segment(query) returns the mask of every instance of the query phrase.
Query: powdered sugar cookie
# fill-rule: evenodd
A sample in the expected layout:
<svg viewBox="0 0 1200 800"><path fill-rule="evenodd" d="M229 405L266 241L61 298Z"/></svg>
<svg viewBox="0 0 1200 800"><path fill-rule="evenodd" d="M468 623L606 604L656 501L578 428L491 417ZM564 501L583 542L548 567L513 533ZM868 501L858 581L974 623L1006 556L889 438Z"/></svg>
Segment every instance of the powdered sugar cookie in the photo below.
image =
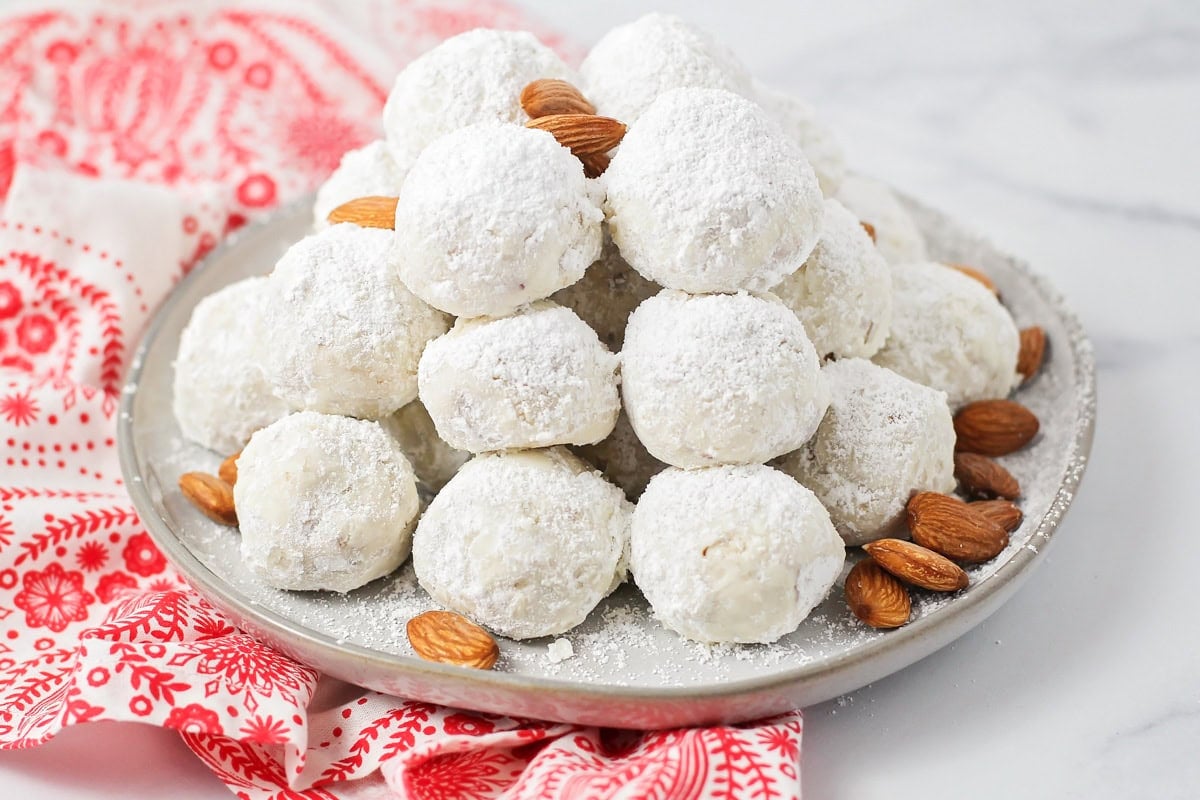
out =
<svg viewBox="0 0 1200 800"><path fill-rule="evenodd" d="M636 501L652 477L668 466L650 454L635 433L626 413L622 412L619 416L612 432L599 443L574 448L578 455L594 466L610 481L623 489L629 498Z"/></svg>
<svg viewBox="0 0 1200 800"><path fill-rule="evenodd" d="M398 445L377 423L303 411L286 417L255 434L238 459L238 480L233 490L241 534L241 554L248 568L264 582L279 589L349 591L395 570L408 556L419 506L413 470Z"/></svg>
<svg viewBox="0 0 1200 800"><path fill-rule="evenodd" d="M273 395L271 385L264 374L263 319L269 300L268 279L256 277L234 283L203 299L195 308L182 334L174 368L173 411L184 437L224 455L239 451L254 431L275 421L288 412L287 404Z"/></svg>
<svg viewBox="0 0 1200 800"><path fill-rule="evenodd" d="M854 174L848 174L843 180L836 194L837 199L861 220L874 228L876 248L889 264L894 265L926 260L925 238L893 191L884 183Z"/></svg>
<svg viewBox="0 0 1200 800"><path fill-rule="evenodd" d="M581 162L547 132L491 122L464 128L439 139L422 152L407 177L397 205L394 258L399 275L411 291L435 307L459 316L503 315L530 301L545 298L580 279L600 254L602 214L598 187L584 177Z"/></svg>
<svg viewBox="0 0 1200 800"><path fill-rule="evenodd" d="M689 87L722 89L748 96L752 92L750 77L733 53L706 34L673 15L652 12L631 23L613 28L595 44L581 65L580 71L585 83L585 92L600 114L614 117L632 126L657 97L672 89Z"/></svg>
<svg viewBox="0 0 1200 800"><path fill-rule="evenodd" d="M427 345L419 366L419 396L436 425L439 435L454 448L475 452L514 448L544 447L559 444L586 444L599 441L611 432L620 408L616 372L619 360L600 343L594 331L569 310L549 301L538 301L505 318L459 319L450 332Z"/></svg>
<svg viewBox="0 0 1200 800"><path fill-rule="evenodd" d="M786 278L772 290L801 320L818 353L822 358L839 357L871 357L882 347L889 333L892 315L892 284L890 268L874 246L857 218L836 200L826 199L821 237L812 253L801 268Z"/></svg>
<svg viewBox="0 0 1200 800"><path fill-rule="evenodd" d="M826 512L812 492L777 470L762 465L714 467L696 470L667 469L652 479L634 511L631 532L631 572L662 624L689 639L705 642L769 643L794 630L826 595L839 575L846 557L843 545Z"/></svg>
<svg viewBox="0 0 1200 800"><path fill-rule="evenodd" d="M955 486L953 457L956 438L945 394L901 377L892 371L862 359L844 359L828 364L823 370L832 398L829 410L811 441L781 462L781 468L817 495L848 545L857 545L893 534L901 524L907 502L914 491L951 492Z"/></svg>
<svg viewBox="0 0 1200 800"><path fill-rule="evenodd" d="M529 83L540 78L557 78L577 83L578 79L556 54L527 32L475 29L450 38L408 64L396 78L383 110L383 123L388 146L398 164L410 163L433 141L445 134L466 126L487 121L521 123L528 119L519 103L520 91Z"/></svg>
<svg viewBox="0 0 1200 800"><path fill-rule="evenodd" d="M438 436L435 426L426 409L418 400L414 400L392 415L380 420L380 424L398 443L411 464L419 481L433 491L440 490L453 475L470 457L469 453L452 447Z"/></svg>
<svg viewBox="0 0 1200 800"><path fill-rule="evenodd" d="M448 330L448 319L409 292L391 269L388 261L392 232L339 223L294 244L279 261L270 279L275 298L266 311L266 335L269 357L265 368L277 394L295 408L372 419L388 416L417 397L416 368L425 343Z"/></svg>
<svg viewBox="0 0 1200 800"><path fill-rule="evenodd" d="M827 196L835 196L846 175L846 162L844 150L831 131L820 119L815 109L802 100L754 81L755 97L768 113L801 148L816 174L823 193Z"/></svg>
<svg viewBox="0 0 1200 800"><path fill-rule="evenodd" d="M631 317L622 354L622 392L629 421L648 451L663 462L686 468L725 464L761 463L799 447L813 434L828 405L828 392L820 375L819 359L798 318L776 298L745 294L694 296L667 290L641 304Z"/></svg>
<svg viewBox="0 0 1200 800"><path fill-rule="evenodd" d="M545 450L486 454L469 461L435 497L420 520L414 539L414 567L422 587L440 604L502 634L519 639L560 634L580 624L600 600L625 579L631 505L621 492L561 447Z"/></svg>
<svg viewBox="0 0 1200 800"><path fill-rule="evenodd" d="M622 348L628 316L644 300L660 291L661 287L643 277L624 260L610 238L606 236L600 258L589 267L581 280L554 294L551 299L571 309L593 328L607 347L615 353Z"/></svg>
<svg viewBox="0 0 1200 800"><path fill-rule="evenodd" d="M875 362L919 383L946 392L952 409L976 400L1005 397L1019 381L1016 366L1019 349L1019 334L1013 319L992 293L976 280L938 262L907 263L893 269L894 300L892 329L887 343L874 357Z"/></svg>
<svg viewBox="0 0 1200 800"><path fill-rule="evenodd" d="M625 136L603 179L607 189L606 207L611 235L623 258L642 275L666 287L697 293L745 290L766 291L802 264L818 241L822 216L822 196L816 177L798 145L791 141L757 104L726 91L710 89L676 89L660 96Z"/></svg>

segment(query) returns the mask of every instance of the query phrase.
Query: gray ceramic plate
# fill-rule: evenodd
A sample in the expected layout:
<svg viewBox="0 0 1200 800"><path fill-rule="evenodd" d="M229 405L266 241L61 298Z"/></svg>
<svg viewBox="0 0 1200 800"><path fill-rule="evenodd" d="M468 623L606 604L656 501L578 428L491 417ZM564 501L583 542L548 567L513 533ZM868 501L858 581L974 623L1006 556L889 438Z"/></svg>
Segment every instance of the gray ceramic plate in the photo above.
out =
<svg viewBox="0 0 1200 800"><path fill-rule="evenodd" d="M213 524L189 506L175 486L183 471L215 469L221 457L182 440L171 412L172 363L182 329L199 299L240 278L269 272L281 251L306 233L311 221L308 202L288 208L233 237L178 287L158 311L134 359L123 400L119 429L121 460L127 484L142 519L167 557L207 599L250 631L296 659L346 681L404 697L505 714L599 725L647 728L745 720L830 699L903 668L954 640L984 619L1016 591L1042 557L1081 479L1092 437L1095 410L1093 358L1089 342L1057 292L1024 265L930 209L911 204L936 258L979 265L994 278L1019 325L1040 324L1051 342L1043 373L1019 394L1042 421L1042 432L1032 448L1004 460L1023 486L1025 521L999 558L971 571L972 586L953 597L924 597L915 602L913 622L889 633L870 630L851 617L839 586L797 631L774 645L709 648L687 643L658 626L637 591L628 585L606 600L584 625L568 634L575 656L556 664L547 655L549 640L501 641L502 658L494 671L484 672L425 662L414 656L404 636L404 621L433 605L416 585L410 566L347 595L280 592L258 583L238 558L238 531Z"/></svg>

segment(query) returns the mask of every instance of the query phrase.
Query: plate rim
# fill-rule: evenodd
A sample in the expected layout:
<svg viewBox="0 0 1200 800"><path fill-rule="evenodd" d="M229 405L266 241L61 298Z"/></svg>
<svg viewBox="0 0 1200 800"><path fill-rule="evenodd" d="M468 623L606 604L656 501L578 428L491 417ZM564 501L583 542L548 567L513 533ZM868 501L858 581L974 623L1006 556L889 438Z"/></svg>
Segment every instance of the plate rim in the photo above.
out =
<svg viewBox="0 0 1200 800"><path fill-rule="evenodd" d="M159 513L140 468L133 429L137 390L147 353L159 338L173 308L181 302L188 287L211 269L222 257L252 237L264 234L276 219L311 206L312 195L279 206L226 237L170 290L154 311L133 354L123 382L118 411L117 447L124 484L143 523L174 568L206 598L217 597L255 627L287 640L303 642L335 660L349 656L360 662L396 672L476 684L481 690L534 691L600 700L673 702L753 694L823 680L869 661L918 649L917 641L953 626L953 621L994 600L1016 579L1027 577L1041 560L1082 479L1092 448L1096 417L1095 353L1077 314L1067 305L1062 294L1042 275L1033 271L1026 261L993 244L955 218L899 192L904 204L949 220L961 235L1004 254L1058 316L1066 332L1074 360L1075 400L1074 429L1057 492L1028 541L971 592L896 630L816 663L806 663L754 677L733 679L705 687L624 685L467 668L427 661L412 655L391 653L344 641L311 628L250 600L236 587L219 577L193 554ZM908 659L888 675L940 649L975 626L1009 599L1002 596L990 610L942 644Z"/></svg>

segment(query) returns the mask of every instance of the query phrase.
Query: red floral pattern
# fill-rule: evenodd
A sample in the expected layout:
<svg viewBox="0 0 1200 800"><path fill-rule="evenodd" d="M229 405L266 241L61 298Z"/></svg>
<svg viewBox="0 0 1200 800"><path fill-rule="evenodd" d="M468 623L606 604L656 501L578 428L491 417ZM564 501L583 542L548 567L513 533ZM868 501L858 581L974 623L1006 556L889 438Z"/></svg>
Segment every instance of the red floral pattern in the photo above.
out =
<svg viewBox="0 0 1200 800"><path fill-rule="evenodd" d="M520 13L494 0L312 0L260 9L169 1L153 4L74 0L67 6L0 17L0 750L43 743L65 726L91 720L133 720L177 729L186 743L241 799L331 800L352 780L363 796L391 793L413 798L606 797L784 798L798 796L801 720L798 713L750 726L643 734L525 721L444 708L336 686L321 696L346 698L334 707L312 707L319 675L255 641L185 586L154 545L124 494L116 454L114 419L129 355L153 308L198 259L251 217L309 190L334 167L343 151L376 137L379 109L396 68L440 39L476 26L531 27Z"/></svg>

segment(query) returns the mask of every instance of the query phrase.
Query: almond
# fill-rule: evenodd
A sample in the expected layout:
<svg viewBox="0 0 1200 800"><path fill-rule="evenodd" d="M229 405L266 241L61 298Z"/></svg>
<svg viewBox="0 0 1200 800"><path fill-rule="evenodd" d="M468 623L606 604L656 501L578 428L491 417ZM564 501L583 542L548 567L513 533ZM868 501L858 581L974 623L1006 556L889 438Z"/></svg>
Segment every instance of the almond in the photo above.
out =
<svg viewBox="0 0 1200 800"><path fill-rule="evenodd" d="M526 123L526 127L547 131L552 134L559 143L571 150L574 155L580 157L607 152L618 145L626 132L626 125L616 119L588 114L556 114L533 119Z"/></svg>
<svg viewBox="0 0 1200 800"><path fill-rule="evenodd" d="M997 286L987 274L973 267L967 265L955 263L947 263L946 265L972 278L982 284L994 294L999 296L999 291Z"/></svg>
<svg viewBox="0 0 1200 800"><path fill-rule="evenodd" d="M351 200L335 208L328 214L327 219L331 224L347 222L369 228L394 229L397 201L396 197L366 196Z"/></svg>
<svg viewBox="0 0 1200 800"><path fill-rule="evenodd" d="M968 504L971 509L993 521L1010 533L1020 527L1023 519L1023 513L1019 507L1006 499L976 501Z"/></svg>
<svg viewBox="0 0 1200 800"><path fill-rule="evenodd" d="M969 578L963 569L945 557L929 549L913 543L889 537L865 544L863 548L875 562L888 572L903 581L931 591L950 592L957 591L967 587Z"/></svg>
<svg viewBox="0 0 1200 800"><path fill-rule="evenodd" d="M498 660L499 650L497 643L483 628L457 613L446 611L429 611L410 619L406 626L407 637L414 650L420 657L431 661L481 669L490 669Z"/></svg>
<svg viewBox="0 0 1200 800"><path fill-rule="evenodd" d="M867 233L873 243L877 241L876 236L876 231L875 226L868 222L864 221L860 221L860 225Z"/></svg>
<svg viewBox="0 0 1200 800"><path fill-rule="evenodd" d="M1020 450L1033 439L1040 427L1037 417L1027 408L1013 401L1001 399L972 402L961 408L955 416L953 422L957 437L956 450L991 456L1001 456Z"/></svg>
<svg viewBox="0 0 1200 800"><path fill-rule="evenodd" d="M1020 488L1017 479L1005 468L993 459L975 453L959 452L954 454L954 474L964 491L970 495L987 498L1001 497L1012 500L1020 496Z"/></svg>
<svg viewBox="0 0 1200 800"><path fill-rule="evenodd" d="M585 175L589 178L596 178L603 174L609 165L611 159L606 153L596 153L582 156L579 156L579 160L583 163Z"/></svg>
<svg viewBox="0 0 1200 800"><path fill-rule="evenodd" d="M206 473L190 472L180 476L178 484L181 491L188 500L212 520L225 525L234 526L238 524L234 501L232 486L220 478Z"/></svg>
<svg viewBox="0 0 1200 800"><path fill-rule="evenodd" d="M526 85L520 95L520 103L523 110L533 119L551 115L572 114L583 114L594 115L596 110L592 103L588 101L576 87L567 81L556 79L538 79Z"/></svg>
<svg viewBox="0 0 1200 800"><path fill-rule="evenodd" d="M907 590L899 580L870 559L863 559L852 568L845 581L845 596L852 613L864 623L875 628L896 628L906 623L911 613L911 600Z"/></svg>
<svg viewBox="0 0 1200 800"><path fill-rule="evenodd" d="M1027 382L1038 373L1043 363L1046 344L1046 338L1044 330L1038 326L1030 326L1019 331L1019 352L1017 364L1017 372L1023 376L1023 382Z"/></svg>
<svg viewBox="0 0 1200 800"><path fill-rule="evenodd" d="M238 473L237 462L241 454L240 451L225 459L218 468L218 477L227 483L231 486L236 485Z"/></svg>
<svg viewBox="0 0 1200 800"><path fill-rule="evenodd" d="M956 561L968 563L977 563L991 560L1006 547L1009 541L1008 533L999 525L971 508L964 502L951 496L929 492L914 494L907 506L908 526L914 542Z"/></svg>

